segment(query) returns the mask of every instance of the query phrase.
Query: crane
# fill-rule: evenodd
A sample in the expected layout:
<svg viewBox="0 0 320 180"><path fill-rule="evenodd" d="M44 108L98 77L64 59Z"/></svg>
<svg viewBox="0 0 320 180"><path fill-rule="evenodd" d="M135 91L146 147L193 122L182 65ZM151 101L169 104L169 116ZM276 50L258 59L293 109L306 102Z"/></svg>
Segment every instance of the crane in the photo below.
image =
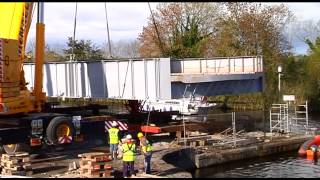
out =
<svg viewBox="0 0 320 180"><path fill-rule="evenodd" d="M29 2L25 3L19 2L21 3L1 3L0 8L0 45L1 49L0 53L1 63L0 74L1 72L0 83L0 115L9 115L23 113L40 112L45 99L45 93L42 92L42 69L44 60L44 31L45 29L43 13L43 3L39 3L38 7L38 15L36 27L36 60L34 89L31 91L27 90L23 70L23 63L26 58L25 52L27 37L31 23L32 11L34 4Z"/></svg>

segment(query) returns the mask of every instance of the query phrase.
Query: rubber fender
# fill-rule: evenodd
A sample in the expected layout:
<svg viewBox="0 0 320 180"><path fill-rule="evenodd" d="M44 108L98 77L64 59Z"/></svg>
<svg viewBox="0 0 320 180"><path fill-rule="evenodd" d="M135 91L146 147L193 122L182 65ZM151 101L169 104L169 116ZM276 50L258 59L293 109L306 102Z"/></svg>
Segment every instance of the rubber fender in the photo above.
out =
<svg viewBox="0 0 320 180"><path fill-rule="evenodd" d="M304 156L307 155L307 150L309 150L312 145L314 145L319 146L320 144L320 135L315 136L313 139L312 139L305 142L301 145L298 152L300 156Z"/></svg>

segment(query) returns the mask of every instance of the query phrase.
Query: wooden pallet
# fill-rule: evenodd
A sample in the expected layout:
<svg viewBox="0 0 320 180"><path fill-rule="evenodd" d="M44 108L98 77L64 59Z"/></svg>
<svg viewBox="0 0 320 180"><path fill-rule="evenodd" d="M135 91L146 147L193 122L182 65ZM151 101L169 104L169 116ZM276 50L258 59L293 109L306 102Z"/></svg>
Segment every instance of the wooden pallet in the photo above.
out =
<svg viewBox="0 0 320 180"><path fill-rule="evenodd" d="M17 175L24 176L32 174L32 167L30 162L30 158L28 153L19 152L13 155L6 154L2 154L1 159L1 169L2 167L1 174L4 175Z"/></svg>
<svg viewBox="0 0 320 180"><path fill-rule="evenodd" d="M80 157L81 157L81 161L85 161L98 162L106 162L110 161L109 156L108 154L104 153L83 153L85 154L81 154Z"/></svg>
<svg viewBox="0 0 320 180"><path fill-rule="evenodd" d="M1 172L2 175L14 175L25 176L29 176L33 174L32 170L27 170L29 171L23 170L21 170L17 171L19 170L14 170L3 168Z"/></svg>
<svg viewBox="0 0 320 180"><path fill-rule="evenodd" d="M29 162L30 160L29 154L27 153L19 153L14 155L2 154L1 161L12 161L13 163L24 162Z"/></svg>

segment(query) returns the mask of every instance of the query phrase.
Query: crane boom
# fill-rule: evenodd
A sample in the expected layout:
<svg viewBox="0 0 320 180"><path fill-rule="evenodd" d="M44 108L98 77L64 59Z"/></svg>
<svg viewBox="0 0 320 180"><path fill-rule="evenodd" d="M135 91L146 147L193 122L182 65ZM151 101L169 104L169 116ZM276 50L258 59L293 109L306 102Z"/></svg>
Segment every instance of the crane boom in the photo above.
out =
<svg viewBox="0 0 320 180"><path fill-rule="evenodd" d="M43 21L37 23L36 48L36 64L37 64L35 76L36 85L33 92L27 91L25 80L24 78L23 63L26 57L25 52L28 32L31 24L33 3L27 2L17 2L13 3L9 3L0 3L0 82L0 115L5 115L22 113L35 112L41 111L41 105L44 101L45 96L42 92L42 71L44 48L44 26ZM39 5L38 9L44 6Z"/></svg>

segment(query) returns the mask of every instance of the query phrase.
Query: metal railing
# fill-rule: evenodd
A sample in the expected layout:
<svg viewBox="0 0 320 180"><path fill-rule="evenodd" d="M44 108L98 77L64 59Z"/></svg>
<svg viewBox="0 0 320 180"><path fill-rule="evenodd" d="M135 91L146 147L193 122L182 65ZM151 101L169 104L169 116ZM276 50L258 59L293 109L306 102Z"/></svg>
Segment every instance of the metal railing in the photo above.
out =
<svg viewBox="0 0 320 180"><path fill-rule="evenodd" d="M174 74L246 74L250 73L263 72L263 58L260 56L241 56L239 57L226 57L222 58L198 59L188 59L176 60L172 60L171 65L171 73Z"/></svg>

